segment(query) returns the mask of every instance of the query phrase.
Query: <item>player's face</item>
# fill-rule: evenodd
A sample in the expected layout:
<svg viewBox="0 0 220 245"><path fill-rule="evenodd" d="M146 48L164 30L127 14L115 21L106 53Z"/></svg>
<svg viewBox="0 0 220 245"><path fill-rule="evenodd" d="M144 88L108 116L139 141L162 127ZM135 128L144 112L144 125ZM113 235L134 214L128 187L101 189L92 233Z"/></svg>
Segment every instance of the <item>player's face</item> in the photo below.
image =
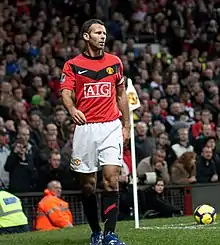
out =
<svg viewBox="0 0 220 245"><path fill-rule="evenodd" d="M89 39L88 41L91 46L97 49L104 49L105 45L106 37L106 29L103 25L97 24L93 24L90 28Z"/></svg>

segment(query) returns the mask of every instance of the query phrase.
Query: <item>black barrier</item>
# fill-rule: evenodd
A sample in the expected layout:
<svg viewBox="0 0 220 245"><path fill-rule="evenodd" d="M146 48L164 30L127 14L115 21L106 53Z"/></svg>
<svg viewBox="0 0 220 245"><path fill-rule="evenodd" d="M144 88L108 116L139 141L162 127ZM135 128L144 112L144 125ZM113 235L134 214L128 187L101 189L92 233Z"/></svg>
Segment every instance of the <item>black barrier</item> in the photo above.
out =
<svg viewBox="0 0 220 245"><path fill-rule="evenodd" d="M220 194L219 196L220 190L220 183L217 184L216 184L205 186L206 185L200 186L193 186L191 190L192 200L192 208L193 210L198 206L202 204L206 204L210 205L214 207L217 213L219 213L220 211Z"/></svg>
<svg viewBox="0 0 220 245"><path fill-rule="evenodd" d="M165 199L177 207L185 211L185 215L191 215L193 211L198 205L203 204L209 204L215 207L216 211L220 213L220 194L219 196L220 188L220 183L213 183L209 184L205 184L187 185L188 186L180 185L172 185L166 186L164 193ZM76 224L83 224L87 223L86 219L84 215L81 200L81 191L63 191L62 197L69 203L70 209L74 217ZM20 197L23 204L24 211L28 218L31 229L33 227L37 204L43 196L43 193L34 192L32 193L20 193L16 195ZM98 204L101 207L102 190L97 190ZM131 192L126 192L126 195L130 195L129 199L132 199L132 185L130 185ZM149 186L138 186L138 189L143 191ZM100 207L99 217L101 218L101 209Z"/></svg>

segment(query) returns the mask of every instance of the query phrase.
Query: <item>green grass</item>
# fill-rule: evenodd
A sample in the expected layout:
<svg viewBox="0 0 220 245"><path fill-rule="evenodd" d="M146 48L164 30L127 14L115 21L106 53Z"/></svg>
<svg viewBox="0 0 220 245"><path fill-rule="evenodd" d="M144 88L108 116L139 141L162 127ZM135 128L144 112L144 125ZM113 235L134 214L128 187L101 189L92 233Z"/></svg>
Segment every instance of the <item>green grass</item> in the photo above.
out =
<svg viewBox="0 0 220 245"><path fill-rule="evenodd" d="M134 229L134 222L119 222L117 226L117 233L123 241L124 241L129 245L193 245L209 244L214 245L220 245L220 225L219 221L212 225L200 226L194 225L192 217L184 217L182 218L159 219L151 220L145 220L140 222L141 227L147 227L144 229ZM89 245L89 239L90 232L87 226L84 225L59 231L45 232L32 232L23 234L0 236L0 245Z"/></svg>

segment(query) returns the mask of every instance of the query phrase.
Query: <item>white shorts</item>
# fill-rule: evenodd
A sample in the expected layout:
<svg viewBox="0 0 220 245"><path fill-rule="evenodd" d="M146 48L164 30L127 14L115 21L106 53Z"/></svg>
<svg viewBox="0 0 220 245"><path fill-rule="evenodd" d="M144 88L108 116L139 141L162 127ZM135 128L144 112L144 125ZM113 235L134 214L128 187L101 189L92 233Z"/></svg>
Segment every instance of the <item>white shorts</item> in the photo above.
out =
<svg viewBox="0 0 220 245"><path fill-rule="evenodd" d="M97 172L101 166L106 165L111 165L122 166L123 152L123 144L122 125L119 119L110 122L100 123L94 123L88 124L81 126L76 126L74 133L73 140L73 144L71 162L71 167L74 171L84 173L88 173Z"/></svg>

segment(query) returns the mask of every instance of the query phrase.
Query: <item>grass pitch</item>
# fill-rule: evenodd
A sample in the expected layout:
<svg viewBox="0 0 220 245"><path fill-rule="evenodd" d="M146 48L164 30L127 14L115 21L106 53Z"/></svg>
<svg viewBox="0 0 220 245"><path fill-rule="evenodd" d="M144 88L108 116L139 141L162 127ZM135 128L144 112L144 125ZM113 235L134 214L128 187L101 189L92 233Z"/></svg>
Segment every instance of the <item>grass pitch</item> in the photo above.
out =
<svg viewBox="0 0 220 245"><path fill-rule="evenodd" d="M134 229L134 222L119 222L117 226L117 233L123 241L125 241L127 245L191 245L199 245L203 244L220 245L220 223L218 219L216 223L209 225L196 225L192 217L184 217L182 218L159 219L151 220L144 220L140 222L141 229ZM5 235L0 236L0 245L89 245L89 240L90 232L87 226L84 225L59 231L45 232L32 232L24 234L10 235L5 236Z"/></svg>

